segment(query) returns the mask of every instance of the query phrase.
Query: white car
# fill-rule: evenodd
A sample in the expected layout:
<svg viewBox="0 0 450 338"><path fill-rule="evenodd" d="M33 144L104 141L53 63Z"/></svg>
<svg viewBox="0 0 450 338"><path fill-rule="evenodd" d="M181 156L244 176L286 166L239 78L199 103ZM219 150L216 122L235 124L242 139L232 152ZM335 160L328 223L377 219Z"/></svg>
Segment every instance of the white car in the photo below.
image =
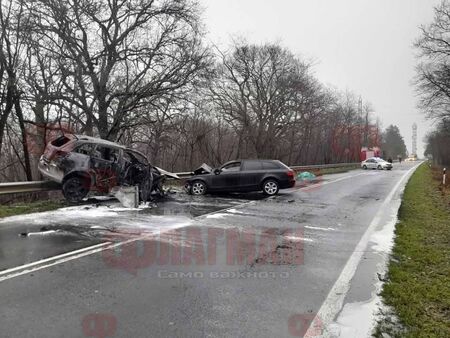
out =
<svg viewBox="0 0 450 338"><path fill-rule="evenodd" d="M382 170L386 169L387 170L391 170L393 166L392 165L392 164L380 158L376 157L373 157L361 162L361 168L364 169L375 169Z"/></svg>

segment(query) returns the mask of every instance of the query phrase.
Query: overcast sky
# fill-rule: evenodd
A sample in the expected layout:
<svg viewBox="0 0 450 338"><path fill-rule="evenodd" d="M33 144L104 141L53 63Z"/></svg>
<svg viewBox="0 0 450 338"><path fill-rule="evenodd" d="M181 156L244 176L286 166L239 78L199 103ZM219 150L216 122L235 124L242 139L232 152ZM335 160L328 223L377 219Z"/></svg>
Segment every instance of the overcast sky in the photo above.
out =
<svg viewBox="0 0 450 338"><path fill-rule="evenodd" d="M315 73L320 81L343 90L348 89L362 96L363 100L371 102L384 127L394 123L399 127L409 151L411 151L412 122L418 123L418 152L420 156L423 152L423 138L430 125L416 108L417 99L411 82L415 74L414 69L416 62L412 45L419 35L418 26L433 21L433 7L440 1L436 0L199 0L204 8L204 22L209 33L208 37L210 41L221 46L228 46L233 37L243 36L250 42L262 42L279 41L295 53L309 59L316 59Z"/></svg>

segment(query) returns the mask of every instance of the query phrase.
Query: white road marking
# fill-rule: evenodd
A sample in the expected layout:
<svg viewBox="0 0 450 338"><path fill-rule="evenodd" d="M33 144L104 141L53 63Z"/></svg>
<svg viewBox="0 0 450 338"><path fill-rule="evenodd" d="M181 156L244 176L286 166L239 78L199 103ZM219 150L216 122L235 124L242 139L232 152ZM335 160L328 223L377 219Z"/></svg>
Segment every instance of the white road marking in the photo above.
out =
<svg viewBox="0 0 450 338"><path fill-rule="evenodd" d="M333 231L337 230L335 228L327 227L327 228L311 226L304 226L304 228L313 230L324 231Z"/></svg>
<svg viewBox="0 0 450 338"><path fill-rule="evenodd" d="M55 256L37 261L27 264L5 270L0 271L0 276L6 275L15 271L29 268L34 266L43 264L45 263L72 255L74 255L87 251L96 249L113 243L109 242L105 242L99 244L87 247L66 253Z"/></svg>
<svg viewBox="0 0 450 338"><path fill-rule="evenodd" d="M16 277L70 261L76 259L114 248L147 238L156 235L152 233L151 235L139 236L129 240L114 244L110 242L106 242L96 245L55 256L31 263L23 265L6 270L0 271L0 282ZM292 188L293 191L304 190L310 189L314 187L339 182L343 180L356 177L366 173L361 173L356 175L349 175L334 180L321 182L320 183L300 188ZM254 204L258 201L251 201L215 211L195 217L196 218L206 218L210 215L221 213L228 210L238 209L248 205ZM291 189L287 189L286 191L291 191ZM43 263L53 262L48 264Z"/></svg>
<svg viewBox="0 0 450 338"><path fill-rule="evenodd" d="M24 267L23 266L19 267L20 271L0 277L0 282L16 277L33 272L56 265L75 259L90 255L105 250L103 249L106 249L101 247L96 249L85 252L78 254L73 255L73 252L70 252L72 255L66 258L54 260L54 257L48 260L53 262L52 263L38 266L30 269L23 269ZM110 246L112 247L108 247L108 248L112 248L115 246Z"/></svg>
<svg viewBox="0 0 450 338"><path fill-rule="evenodd" d="M367 173L365 172L360 173L355 175L348 175L334 180L328 181L322 181L314 184L299 188L294 187L290 189L287 189L286 192L292 192L300 190L311 190L317 187L320 187L329 184L338 182L351 178L357 177L363 175L367 175Z"/></svg>
<svg viewBox="0 0 450 338"><path fill-rule="evenodd" d="M417 168L422 163L419 163L405 173L393 188L380 206L377 213L351 255L338 278L331 289L315 317L311 322L310 326L305 334L305 337L318 337L316 323L320 322L323 331L320 337L331 337L327 329L329 325L342 308L346 296L349 290L351 280L353 277L370 240L371 235L378 226L386 208L403 183Z"/></svg>

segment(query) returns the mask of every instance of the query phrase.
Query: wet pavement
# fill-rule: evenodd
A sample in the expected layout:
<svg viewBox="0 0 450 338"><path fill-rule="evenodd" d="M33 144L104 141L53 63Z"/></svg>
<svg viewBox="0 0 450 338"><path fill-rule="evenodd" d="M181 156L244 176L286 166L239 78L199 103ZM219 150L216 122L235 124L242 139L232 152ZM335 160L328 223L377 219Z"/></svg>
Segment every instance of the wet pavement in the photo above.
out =
<svg viewBox="0 0 450 338"><path fill-rule="evenodd" d="M211 213L250 201L263 199L264 195L257 193L245 194L216 195L212 197L196 197L180 192L168 196L164 199L135 209L123 208L117 200L100 199L94 203L35 214L15 216L0 220L0 271L82 248L123 237L125 233L134 236L144 233L182 227L190 225L193 219L204 214Z"/></svg>
<svg viewBox="0 0 450 338"><path fill-rule="evenodd" d="M0 291L2 295L0 318L1 336L97 336L214 337L243 336L282 337L302 337L312 322L317 326L315 337L330 323L329 314L337 315L341 307L324 312L324 306L362 241L368 235L366 230L391 221L382 215L392 216L393 210L386 201L391 198L398 203L400 195L391 191L404 177L413 164L396 165L393 171L352 171L348 173L324 176L319 182L304 189L293 188L282 192L276 198L262 198L260 194L229 196L208 196L196 198L182 194L173 195L168 201L137 210L128 210L110 202L33 215L7 218L0 221L1 270L14 268L14 272L0 273ZM336 292L337 301L355 302L367 300L373 290L377 248L363 246L364 256L371 261L369 268L357 269L358 286L342 295ZM69 254L73 249L107 242L104 247L76 255ZM48 263L22 268L18 266L44 258L50 259ZM51 261L51 255L69 253L64 259ZM316 313L325 314L323 319L316 319ZM22 232L39 234L20 236Z"/></svg>

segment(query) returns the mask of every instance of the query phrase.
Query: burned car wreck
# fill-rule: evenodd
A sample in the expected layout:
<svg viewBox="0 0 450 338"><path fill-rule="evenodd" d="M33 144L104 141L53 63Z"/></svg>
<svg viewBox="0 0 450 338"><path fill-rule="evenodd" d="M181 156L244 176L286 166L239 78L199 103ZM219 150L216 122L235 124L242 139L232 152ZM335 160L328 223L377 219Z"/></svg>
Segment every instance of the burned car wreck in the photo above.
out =
<svg viewBox="0 0 450 338"><path fill-rule="evenodd" d="M163 183L167 177L178 179L178 176L151 165L145 156L141 153L116 143L97 138L78 135L66 134L48 143L44 152L39 161L38 168L43 176L62 185L62 191L65 198L72 203L80 202L91 191L108 194L116 187L125 186L139 186L139 201L150 201L153 195L164 196Z"/></svg>

